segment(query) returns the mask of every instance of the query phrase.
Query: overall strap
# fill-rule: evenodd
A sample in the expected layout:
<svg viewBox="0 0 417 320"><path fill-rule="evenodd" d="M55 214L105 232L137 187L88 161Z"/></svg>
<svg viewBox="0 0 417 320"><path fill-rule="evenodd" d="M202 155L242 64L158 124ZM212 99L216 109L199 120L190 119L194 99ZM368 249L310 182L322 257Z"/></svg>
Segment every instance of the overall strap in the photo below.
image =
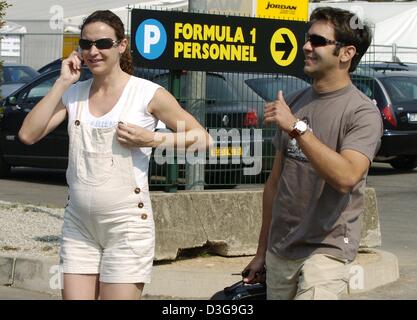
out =
<svg viewBox="0 0 417 320"><path fill-rule="evenodd" d="M85 104L85 100L79 100L77 103L77 107L75 121L80 121L81 117L81 112L83 108L86 103Z"/></svg>
<svg viewBox="0 0 417 320"><path fill-rule="evenodd" d="M89 94L92 83L92 80L91 83L86 89L85 92L80 92L80 90L77 90L77 105L76 112L75 121L79 123L81 119L81 113L83 109L87 103L89 98Z"/></svg>
<svg viewBox="0 0 417 320"><path fill-rule="evenodd" d="M129 90L125 103L122 109L120 114L119 121L126 123L128 120L127 116L131 108L135 106L135 103L131 103L131 101L135 93L135 91L133 87L130 83L130 81L133 79L130 79L126 85L131 86L125 89Z"/></svg>

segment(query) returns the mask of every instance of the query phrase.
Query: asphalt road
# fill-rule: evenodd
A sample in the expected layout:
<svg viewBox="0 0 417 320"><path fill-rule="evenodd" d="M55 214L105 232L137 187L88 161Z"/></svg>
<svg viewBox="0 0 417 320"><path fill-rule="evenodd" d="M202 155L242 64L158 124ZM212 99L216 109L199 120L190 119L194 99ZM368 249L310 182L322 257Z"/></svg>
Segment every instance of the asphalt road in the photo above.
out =
<svg viewBox="0 0 417 320"><path fill-rule="evenodd" d="M410 173L401 173L384 164L374 164L368 177L367 185L376 189L380 219L382 239L382 245L381 249L392 253L396 255L399 261L400 273L400 279L396 282L376 289L370 292L354 296L358 299L417 299L417 168Z"/></svg>
<svg viewBox="0 0 417 320"><path fill-rule="evenodd" d="M55 207L64 207L67 199L67 187L64 170L54 170L22 168L13 168L11 177L7 179L0 179L0 200L12 202L16 202Z"/></svg>
<svg viewBox="0 0 417 320"><path fill-rule="evenodd" d="M381 249L393 253L398 257L400 269L400 278L397 282L376 289L370 292L356 295L350 297L356 299L417 299L417 169L407 173L401 173L384 164L374 164L370 170L367 185L376 189L382 236L382 245ZM0 180L0 200L58 207L64 207L67 197L67 187L65 181L65 171L35 170L22 168L14 170L12 178L5 180ZM7 290L13 290L8 288L1 288L0 293L0 299L7 297ZM23 295L32 293L20 291L12 291L13 297L19 297L19 292ZM238 189L253 188L257 186L242 186Z"/></svg>

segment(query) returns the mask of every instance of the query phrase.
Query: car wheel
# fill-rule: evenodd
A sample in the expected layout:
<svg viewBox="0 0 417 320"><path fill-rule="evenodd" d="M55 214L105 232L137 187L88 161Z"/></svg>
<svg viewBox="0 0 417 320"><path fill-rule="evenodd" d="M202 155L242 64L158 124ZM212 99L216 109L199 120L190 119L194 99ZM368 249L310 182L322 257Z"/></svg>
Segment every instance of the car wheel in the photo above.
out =
<svg viewBox="0 0 417 320"><path fill-rule="evenodd" d="M412 170L417 167L417 155L407 155L405 156L399 156L390 162L390 165L395 169L407 171Z"/></svg>

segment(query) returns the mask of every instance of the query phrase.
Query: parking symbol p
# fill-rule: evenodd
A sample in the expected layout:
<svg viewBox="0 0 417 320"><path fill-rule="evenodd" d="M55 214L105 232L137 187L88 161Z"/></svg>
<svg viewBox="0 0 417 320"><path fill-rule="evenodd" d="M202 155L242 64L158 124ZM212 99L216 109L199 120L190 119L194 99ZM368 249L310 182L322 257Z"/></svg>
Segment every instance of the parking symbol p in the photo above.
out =
<svg viewBox="0 0 417 320"><path fill-rule="evenodd" d="M150 47L151 49L151 45L153 45L157 44L160 39L161 34L159 28L155 25L145 25L144 28L144 51L147 55L151 52Z"/></svg>
<svg viewBox="0 0 417 320"><path fill-rule="evenodd" d="M139 52L145 59L152 60L156 59L161 56L164 51L166 47L167 41L167 37L165 29L162 24L158 21L154 19L147 19L140 24L137 30L135 38L137 48Z"/></svg>

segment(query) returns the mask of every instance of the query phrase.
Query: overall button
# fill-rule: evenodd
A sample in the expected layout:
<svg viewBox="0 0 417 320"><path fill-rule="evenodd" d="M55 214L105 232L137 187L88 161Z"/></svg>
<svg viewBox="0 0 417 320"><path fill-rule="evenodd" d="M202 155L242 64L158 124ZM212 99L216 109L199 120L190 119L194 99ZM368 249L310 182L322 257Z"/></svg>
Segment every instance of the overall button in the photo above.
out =
<svg viewBox="0 0 417 320"><path fill-rule="evenodd" d="M137 188L134 189L134 192L137 194L139 194L141 190L141 189L137 187Z"/></svg>
<svg viewBox="0 0 417 320"><path fill-rule="evenodd" d="M75 125L78 126L80 125L80 121L79 120L75 120Z"/></svg>
<svg viewBox="0 0 417 320"><path fill-rule="evenodd" d="M143 208L144 205L141 201L138 205L138 206L140 209Z"/></svg>
<svg viewBox="0 0 417 320"><path fill-rule="evenodd" d="M148 214L145 213L141 214L141 218L142 220L146 220L148 216L146 215Z"/></svg>

